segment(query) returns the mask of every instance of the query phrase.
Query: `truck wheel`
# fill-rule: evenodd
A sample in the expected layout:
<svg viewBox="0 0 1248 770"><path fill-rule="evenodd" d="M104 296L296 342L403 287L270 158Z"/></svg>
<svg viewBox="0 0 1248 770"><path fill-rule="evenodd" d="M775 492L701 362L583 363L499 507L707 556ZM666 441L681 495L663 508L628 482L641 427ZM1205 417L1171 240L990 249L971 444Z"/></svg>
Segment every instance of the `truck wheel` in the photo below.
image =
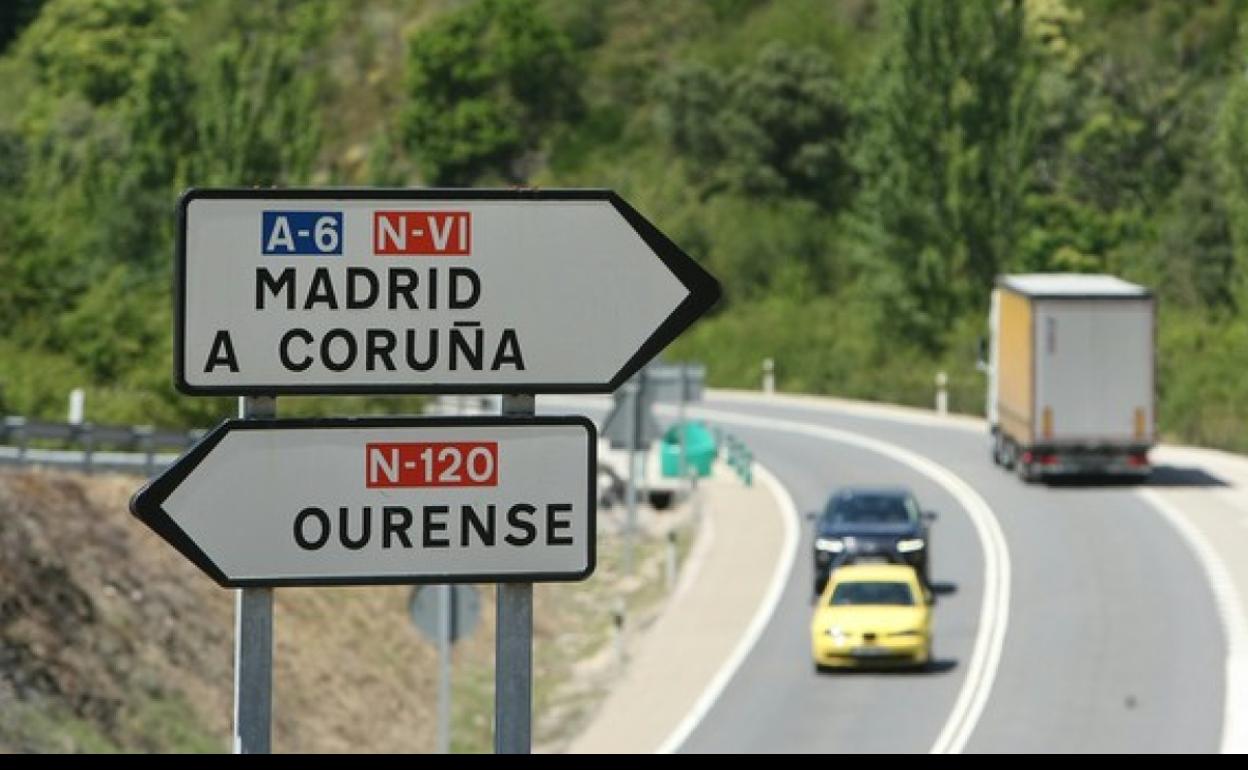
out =
<svg viewBox="0 0 1248 770"><path fill-rule="evenodd" d="M995 465L1002 466L1006 464L1007 460L1007 453L1003 437L1000 432L994 433L992 444L992 459Z"/></svg>
<svg viewBox="0 0 1248 770"><path fill-rule="evenodd" d="M1016 463L1016 448L1012 443L1007 440L1003 440L1001 454L1002 460L1001 464L1006 470L1010 470L1014 468Z"/></svg>

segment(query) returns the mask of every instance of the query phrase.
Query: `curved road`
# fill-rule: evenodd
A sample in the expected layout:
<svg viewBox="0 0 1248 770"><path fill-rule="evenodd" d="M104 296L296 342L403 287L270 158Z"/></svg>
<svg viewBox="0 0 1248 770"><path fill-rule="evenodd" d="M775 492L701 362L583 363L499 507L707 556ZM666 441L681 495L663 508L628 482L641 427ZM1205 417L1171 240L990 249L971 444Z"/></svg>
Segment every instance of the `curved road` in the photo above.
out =
<svg viewBox="0 0 1248 770"><path fill-rule="evenodd" d="M966 677L981 615L985 554L967 513L949 492L909 466L854 445L812 435L801 426L826 426L868 436L909 450L937 462L971 485L989 503L1005 537L1011 570L1008 627L988 698L964 748L970 752L1217 752L1222 725L1224 640L1213 600L1199 563L1168 523L1128 486L1027 486L990 463L982 431L934 421L910 422L879 415L718 395L705 402L706 414L739 436L790 491L800 512L819 510L834 487L850 484L900 483L913 487L923 505L941 514L933 529L932 576L941 594L935 609L935 649L939 664L935 673L814 674L808 651L812 585L810 523L803 521L797 563L770 623L714 705L680 748L692 752L926 752L932 748L952 713ZM732 424L733 415L746 416L746 423Z"/></svg>

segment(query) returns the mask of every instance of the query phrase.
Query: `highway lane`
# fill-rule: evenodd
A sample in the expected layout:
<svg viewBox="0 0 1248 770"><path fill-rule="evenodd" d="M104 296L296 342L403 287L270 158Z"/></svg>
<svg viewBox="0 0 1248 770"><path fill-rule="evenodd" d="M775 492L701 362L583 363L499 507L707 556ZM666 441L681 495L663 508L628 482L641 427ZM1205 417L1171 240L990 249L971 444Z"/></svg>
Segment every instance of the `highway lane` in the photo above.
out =
<svg viewBox="0 0 1248 770"><path fill-rule="evenodd" d="M912 485L925 506L942 513L933 535L933 578L956 591L942 595L936 609L936 654L942 663L937 673L814 675L810 665L807 636L811 599L810 524L802 521L803 538L795 569L769 626L721 696L683 746L686 751L925 751L931 748L965 684L983 593L983 553L964 511L946 490L909 467L851 445L794 433L789 427L828 426L894 443L943 464L973 486L991 504L1006 535L1013 569L1010 618L1002 658L985 708L965 748L969 751L1216 751L1222 719L1224 642L1203 572L1167 523L1129 487L1027 486L989 463L983 434L920 415L918 425L855 408L833 410L779 400L764 402L719 394L708 398L708 409L748 416L750 426L730 426L779 477L803 511L819 508L835 485L892 482Z"/></svg>
<svg viewBox="0 0 1248 770"><path fill-rule="evenodd" d="M784 431L785 421L851 430L905 447L941 463L973 486L991 505L1006 536L1012 567L1009 626L991 694L965 749L971 752L1115 751L1157 752L1217 750L1221 730L1223 637L1210 592L1197 561L1167 523L1129 487L1027 486L989 463L983 434L941 424L919 424L782 402L769 403L718 396L707 401L707 408L772 419L772 427L732 427L783 481L804 511L818 508L837 484L895 482L912 485L925 505L942 513L933 535L933 580L956 585L956 592L942 597L936 608L936 651L946 670L932 675L890 674L815 675L810 664L806 637L810 611L810 526L806 522L799 560L770 626L682 750L717 752L766 751L832 752L929 750L954 705L971 651L981 594L982 552L962 509L941 489L904 466L858 449Z"/></svg>

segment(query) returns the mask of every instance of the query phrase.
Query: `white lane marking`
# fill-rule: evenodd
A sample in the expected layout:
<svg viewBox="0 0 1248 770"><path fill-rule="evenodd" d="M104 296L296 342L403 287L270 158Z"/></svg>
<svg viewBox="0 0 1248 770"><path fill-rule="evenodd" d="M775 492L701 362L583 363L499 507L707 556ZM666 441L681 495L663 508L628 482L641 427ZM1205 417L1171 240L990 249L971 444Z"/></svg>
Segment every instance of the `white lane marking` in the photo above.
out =
<svg viewBox="0 0 1248 770"><path fill-rule="evenodd" d="M893 421L974 432L983 432L987 441L988 424L983 417L953 413L942 415L924 408L841 398L794 393L782 393L764 394L754 391L716 388L707 392L716 400L745 402L770 406L785 406L815 410L824 413Z"/></svg>
<svg viewBox="0 0 1248 770"><path fill-rule="evenodd" d="M958 753L963 750L978 722L991 692L999 664L1008 624L1011 571L1010 559L1004 536L990 506L969 484L943 466L907 449L880 440L825 426L816 426L775 418L761 418L704 408L691 408L690 412L705 419L767 430L795 433L859 447L890 458L910 467L946 489L968 513L984 551L984 592L974 646L964 682L949 716L931 749L931 753ZM722 686L713 693L718 696Z"/></svg>
<svg viewBox="0 0 1248 770"><path fill-rule="evenodd" d="M1226 648L1224 697L1221 753L1248 754L1248 624L1243 613L1238 590L1226 566L1209 542L1184 513L1153 489L1139 490L1139 495L1173 526L1192 551L1201 565L1212 591L1219 618L1224 631Z"/></svg>
<svg viewBox="0 0 1248 770"><path fill-rule="evenodd" d="M791 495L769 470L756 461L753 468L758 479L766 486L779 505L784 528L781 556L774 569L765 594L743 635L688 713L657 749L656 753L667 754L676 752L713 706L768 626L788 583L795 562L799 540L799 514Z"/></svg>

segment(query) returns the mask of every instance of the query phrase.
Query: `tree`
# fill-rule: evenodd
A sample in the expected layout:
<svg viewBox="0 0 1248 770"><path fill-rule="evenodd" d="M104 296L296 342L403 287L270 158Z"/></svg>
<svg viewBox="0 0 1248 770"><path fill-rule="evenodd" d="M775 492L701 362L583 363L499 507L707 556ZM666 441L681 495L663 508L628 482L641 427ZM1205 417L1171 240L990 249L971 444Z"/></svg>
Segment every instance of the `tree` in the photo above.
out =
<svg viewBox="0 0 1248 770"><path fill-rule="evenodd" d="M581 103L577 89L578 65L567 37L546 18L538 5L525 0L483 0L448 14L416 34L410 41L406 89L409 101L400 121L404 140L429 182L439 185L468 185L489 175L514 183L524 182L528 173L524 162L557 123L578 113Z"/></svg>
<svg viewBox="0 0 1248 770"><path fill-rule="evenodd" d="M1035 139L1034 54L1026 32L1023 0L1000 3L952 3L909 0L891 6L893 33L884 46L875 73L864 86L867 98L858 162L866 184L859 206L866 246L864 270L871 273L891 330L935 351L959 315L983 306L997 272L1010 263L1024 226L1024 205Z"/></svg>
<svg viewBox="0 0 1248 770"><path fill-rule="evenodd" d="M206 68L199 78L194 128L196 152L187 174L192 185L270 185L307 183L322 145L322 105L326 95L324 69L316 49L344 7L327 1L303 2L284 0L247 8L231 28L228 36L213 47Z"/></svg>
<svg viewBox="0 0 1248 770"><path fill-rule="evenodd" d="M724 76L697 62L679 66L657 86L663 108L659 121L670 142L712 189L724 188L753 197L800 197L832 210L848 199L848 168L842 151L850 116L830 59L815 48L792 50L779 43L768 44L753 61L740 66Z"/></svg>
<svg viewBox="0 0 1248 770"><path fill-rule="evenodd" d="M45 0L6 0L0 7L0 54L4 51L9 45L38 14Z"/></svg>

